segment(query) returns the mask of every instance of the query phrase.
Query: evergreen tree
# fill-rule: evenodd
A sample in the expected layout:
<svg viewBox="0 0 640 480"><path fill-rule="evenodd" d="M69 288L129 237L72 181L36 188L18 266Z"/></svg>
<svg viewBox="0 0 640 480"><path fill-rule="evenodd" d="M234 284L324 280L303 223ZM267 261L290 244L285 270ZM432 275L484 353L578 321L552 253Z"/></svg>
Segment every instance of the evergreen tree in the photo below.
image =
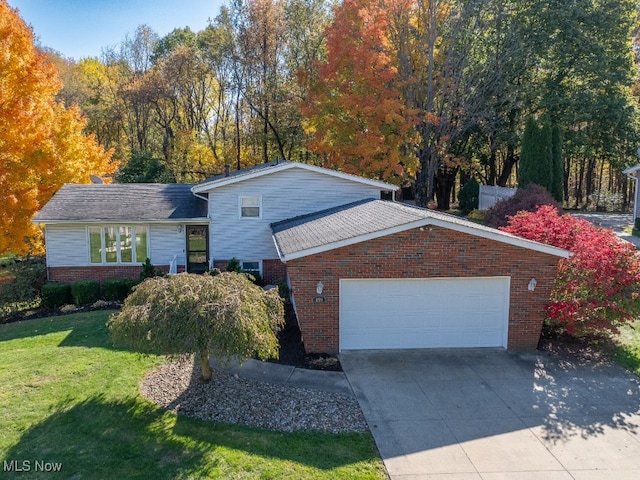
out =
<svg viewBox="0 0 640 480"><path fill-rule="evenodd" d="M536 182L546 188L549 192L553 192L553 187L554 181L553 177L554 173L552 151L552 129L549 121L545 120L538 132L537 148L539 152L538 167L538 174Z"/></svg>
<svg viewBox="0 0 640 480"><path fill-rule="evenodd" d="M552 139L551 146L552 158L553 180L551 192L556 200L561 203L563 202L563 196L564 164L562 156L562 137L560 129L558 125L554 124L551 131Z"/></svg>
<svg viewBox="0 0 640 480"><path fill-rule="evenodd" d="M524 188L531 183L535 183L535 170L534 147L538 128L535 121L532 117L528 117L526 121L522 142L521 150L520 163L518 173L518 184L520 188Z"/></svg>
<svg viewBox="0 0 640 480"><path fill-rule="evenodd" d="M551 128L548 121L540 128L532 117L528 117L526 123L522 144L518 184L521 189L532 183L539 184L551 192L553 183L553 174L551 149Z"/></svg>

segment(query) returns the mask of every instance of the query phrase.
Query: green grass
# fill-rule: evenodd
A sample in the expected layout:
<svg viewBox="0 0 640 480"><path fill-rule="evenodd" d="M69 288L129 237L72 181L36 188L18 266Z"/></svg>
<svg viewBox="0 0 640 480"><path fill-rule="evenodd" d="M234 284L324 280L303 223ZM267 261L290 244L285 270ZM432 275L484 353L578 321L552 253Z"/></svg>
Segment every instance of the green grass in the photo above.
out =
<svg viewBox="0 0 640 480"><path fill-rule="evenodd" d="M162 361L160 357L150 357L112 348L105 325L109 312L92 312L0 325L0 477L7 478L146 479L203 478L242 479L382 479L385 474L370 434L283 433L200 421L175 415L157 407L138 395L138 385L145 373ZM36 462L60 463L62 470L57 473L35 471ZM3 472L5 461L31 466L29 473Z"/></svg>
<svg viewBox="0 0 640 480"><path fill-rule="evenodd" d="M613 355L614 360L633 373L640 376L640 319L635 322L622 327L619 334L615 337L615 345Z"/></svg>

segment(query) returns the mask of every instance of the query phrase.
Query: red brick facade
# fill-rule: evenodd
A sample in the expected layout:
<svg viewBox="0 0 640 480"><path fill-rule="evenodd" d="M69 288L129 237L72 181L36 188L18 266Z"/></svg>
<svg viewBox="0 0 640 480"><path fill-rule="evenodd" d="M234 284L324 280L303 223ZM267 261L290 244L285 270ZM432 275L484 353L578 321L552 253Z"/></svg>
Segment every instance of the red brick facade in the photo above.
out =
<svg viewBox="0 0 640 480"><path fill-rule="evenodd" d="M142 269L140 265L93 265L95 266L72 267L48 267L48 274L49 281L66 282L72 282L78 280L97 280L102 281L107 279L120 278L126 278L137 279ZM286 265L278 259L270 259L262 261L263 269L263 279L268 284L274 284L277 279L286 279ZM214 267L224 271L228 261L214 261ZM169 271L169 265L160 265L154 267L168 273ZM178 273L184 272L184 266L178 265Z"/></svg>
<svg viewBox="0 0 640 480"><path fill-rule="evenodd" d="M48 277L49 281L64 282L71 282L79 280L94 280L103 281L109 279L119 278L138 279L142 268L140 265L93 265L95 266L71 267L48 267ZM169 265L160 265L154 267L168 273L169 271ZM184 271L184 266L178 266L178 272Z"/></svg>
<svg viewBox="0 0 640 480"><path fill-rule="evenodd" d="M339 351L339 278L424 278L447 277L510 276L511 283L508 335L508 348L514 350L534 350L537 346L545 314L544 308L549 298L559 259L554 256L434 226L402 232L298 259L289 261L287 265L300 326L306 351L334 353ZM317 281L323 281L326 303L314 303ZM534 292L527 290L530 278L536 278L537 285Z"/></svg>

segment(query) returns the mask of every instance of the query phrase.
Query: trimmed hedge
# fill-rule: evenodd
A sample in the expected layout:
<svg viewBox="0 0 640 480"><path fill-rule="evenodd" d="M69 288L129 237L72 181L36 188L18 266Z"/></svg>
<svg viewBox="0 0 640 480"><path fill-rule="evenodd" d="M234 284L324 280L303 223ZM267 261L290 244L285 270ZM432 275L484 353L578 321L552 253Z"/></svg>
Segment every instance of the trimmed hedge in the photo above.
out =
<svg viewBox="0 0 640 480"><path fill-rule="evenodd" d="M42 290L42 301L44 306L51 309L63 306L64 305L70 303L71 295L71 286L67 283L50 282L43 285Z"/></svg>
<svg viewBox="0 0 640 480"><path fill-rule="evenodd" d="M131 292L132 288L139 282L131 279L107 279L102 284L102 294L105 301L124 301Z"/></svg>
<svg viewBox="0 0 640 480"><path fill-rule="evenodd" d="M76 281L71 284L71 294L76 305L88 305L93 303L99 299L100 295L100 284L98 281L90 280L84 281Z"/></svg>

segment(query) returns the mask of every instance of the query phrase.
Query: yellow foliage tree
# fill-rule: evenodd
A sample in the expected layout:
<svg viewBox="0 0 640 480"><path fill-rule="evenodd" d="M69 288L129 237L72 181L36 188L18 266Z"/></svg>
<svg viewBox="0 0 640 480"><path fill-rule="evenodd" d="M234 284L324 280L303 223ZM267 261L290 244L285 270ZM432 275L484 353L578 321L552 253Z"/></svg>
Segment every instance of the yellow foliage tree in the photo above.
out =
<svg viewBox="0 0 640 480"><path fill-rule="evenodd" d="M64 183L89 183L91 174L108 176L117 166L111 163L111 152L106 152L91 136L83 135L83 129L86 122L77 108L66 109L54 99L62 86L55 66L47 60L46 55L35 48L31 30L5 0L0 1L0 253L11 252L18 255L42 253L42 237L38 227L30 223L32 217Z"/></svg>

